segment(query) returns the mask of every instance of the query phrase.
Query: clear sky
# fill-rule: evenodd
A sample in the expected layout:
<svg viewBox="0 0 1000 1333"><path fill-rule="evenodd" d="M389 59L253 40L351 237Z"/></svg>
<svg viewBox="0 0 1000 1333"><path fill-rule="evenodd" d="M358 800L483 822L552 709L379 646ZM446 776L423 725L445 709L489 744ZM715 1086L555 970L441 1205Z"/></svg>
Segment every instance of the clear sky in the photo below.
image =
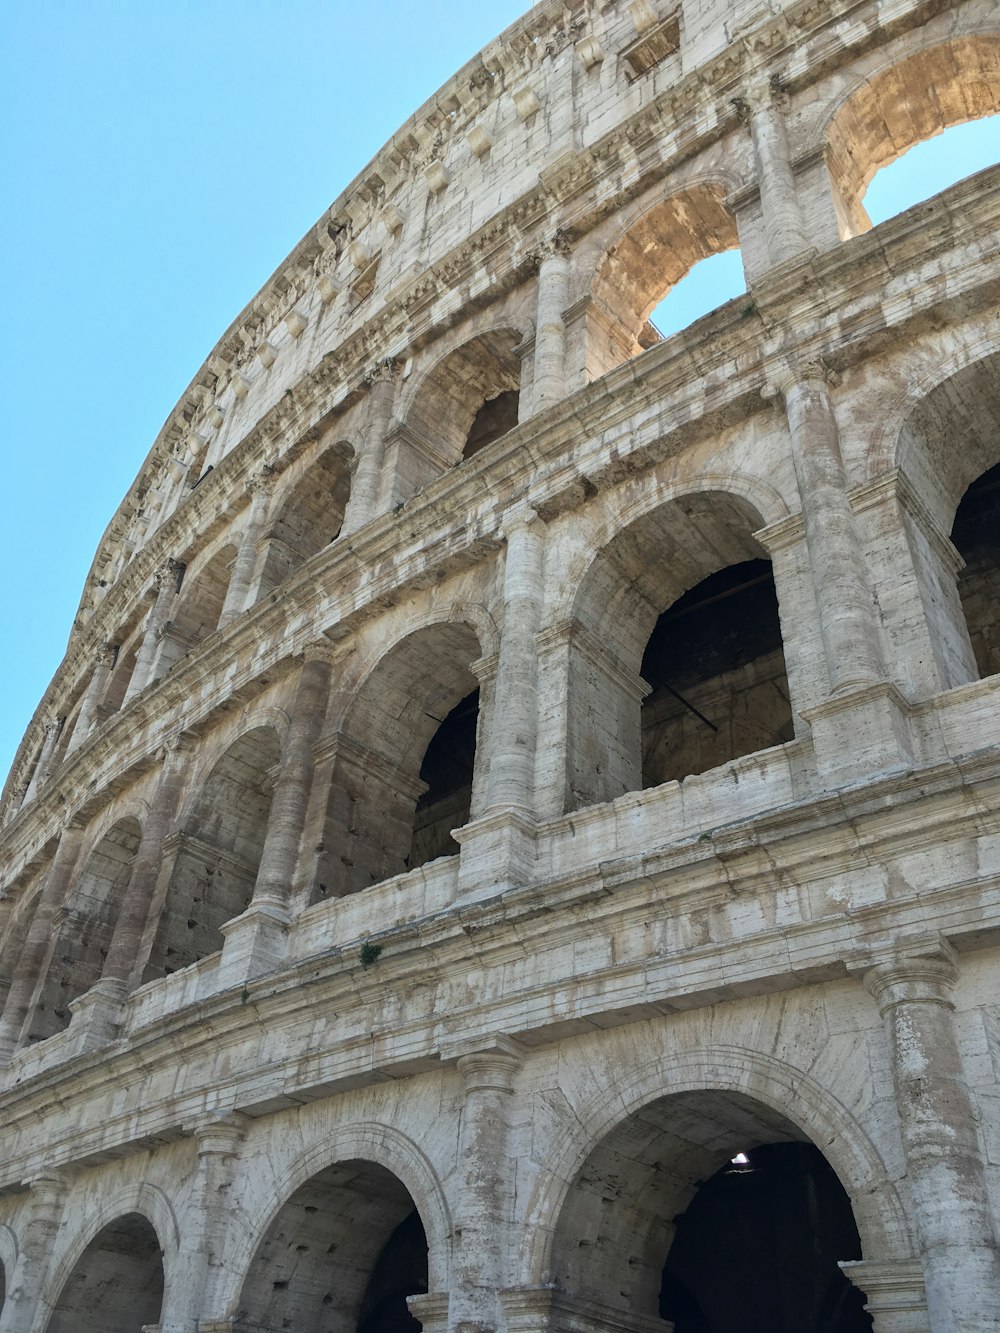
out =
<svg viewBox="0 0 1000 1333"><path fill-rule="evenodd" d="M0 643L0 777L5 777L20 737L61 658L96 544L168 414L222 332L309 227L400 124L476 51L529 7L527 1L377 0L365 6L330 0L9 0L0 7L0 160L6 205L0 216L5 308L0 334L3 387L3 485L0 489ZM731 275L696 299L711 308L730 295ZM997 158L997 124L968 171ZM924 196L932 176L926 167L918 173Z"/></svg>

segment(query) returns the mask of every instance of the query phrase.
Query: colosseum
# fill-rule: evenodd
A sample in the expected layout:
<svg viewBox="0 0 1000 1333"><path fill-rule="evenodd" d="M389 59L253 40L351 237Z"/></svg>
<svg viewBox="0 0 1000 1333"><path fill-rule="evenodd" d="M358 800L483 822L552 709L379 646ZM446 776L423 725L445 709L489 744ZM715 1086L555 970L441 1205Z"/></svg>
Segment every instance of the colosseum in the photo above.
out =
<svg viewBox="0 0 1000 1333"><path fill-rule="evenodd" d="M861 202L875 172L941 129L1000 111L1000 15L995 0L541 0L418 110L313 227L215 347L167 421L97 550L65 656L25 736L3 795L0 1071L0 1333L974 1333L1000 1329L1000 166L985 170L873 228ZM698 260L739 248L747 292L665 339L649 314Z"/></svg>

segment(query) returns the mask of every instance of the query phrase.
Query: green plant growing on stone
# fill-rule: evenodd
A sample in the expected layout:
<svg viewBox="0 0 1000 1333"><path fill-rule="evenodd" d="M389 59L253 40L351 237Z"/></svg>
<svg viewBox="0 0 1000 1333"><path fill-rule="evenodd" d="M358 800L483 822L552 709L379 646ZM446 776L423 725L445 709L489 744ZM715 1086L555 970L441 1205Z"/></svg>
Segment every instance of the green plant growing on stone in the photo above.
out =
<svg viewBox="0 0 1000 1333"><path fill-rule="evenodd" d="M362 968L366 970L376 963L382 951L382 947L375 943L367 942L362 945L360 953L360 960Z"/></svg>

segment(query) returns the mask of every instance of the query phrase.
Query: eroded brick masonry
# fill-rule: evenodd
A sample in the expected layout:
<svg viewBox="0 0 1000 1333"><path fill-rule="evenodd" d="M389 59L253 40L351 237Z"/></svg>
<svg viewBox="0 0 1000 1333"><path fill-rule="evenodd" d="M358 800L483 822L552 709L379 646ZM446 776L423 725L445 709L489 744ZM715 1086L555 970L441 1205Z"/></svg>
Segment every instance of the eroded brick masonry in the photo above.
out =
<svg viewBox="0 0 1000 1333"><path fill-rule="evenodd" d="M980 1333L1000 1327L997 1232L1000 1209L1000 318L1000 167L988 170L873 229L860 202L874 172L941 128L1000 110L1000 13L994 0L542 0L421 108L322 217L218 344L170 417L99 546L64 660L27 733L4 792L0 852L0 1333L407 1333L720 1333ZM648 323L655 304L700 258L739 246L748 292L666 341Z"/></svg>

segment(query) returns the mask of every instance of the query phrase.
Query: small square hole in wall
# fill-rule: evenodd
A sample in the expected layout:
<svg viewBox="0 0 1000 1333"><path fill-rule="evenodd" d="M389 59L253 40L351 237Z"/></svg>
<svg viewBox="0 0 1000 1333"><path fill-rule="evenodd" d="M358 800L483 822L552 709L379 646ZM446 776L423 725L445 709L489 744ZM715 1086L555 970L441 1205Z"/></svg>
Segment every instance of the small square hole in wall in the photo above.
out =
<svg viewBox="0 0 1000 1333"><path fill-rule="evenodd" d="M680 18L676 13L644 33L620 54L625 64L626 74L631 81L647 73L680 48Z"/></svg>

